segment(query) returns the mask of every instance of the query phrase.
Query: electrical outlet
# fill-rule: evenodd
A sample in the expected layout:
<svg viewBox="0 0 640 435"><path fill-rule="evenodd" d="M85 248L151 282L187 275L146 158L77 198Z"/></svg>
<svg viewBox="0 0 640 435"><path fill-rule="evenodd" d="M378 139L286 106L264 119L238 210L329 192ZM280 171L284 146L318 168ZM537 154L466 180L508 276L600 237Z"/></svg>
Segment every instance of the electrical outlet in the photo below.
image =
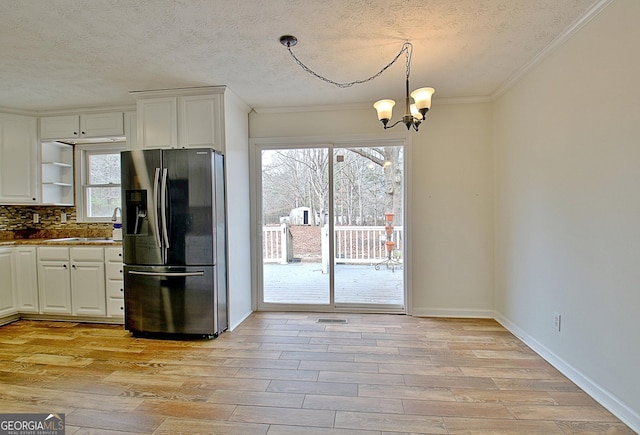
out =
<svg viewBox="0 0 640 435"><path fill-rule="evenodd" d="M554 312L553 315L554 329L559 332L561 331L561 314Z"/></svg>
<svg viewBox="0 0 640 435"><path fill-rule="evenodd" d="M40 221L40 217L39 213L33 213L32 217L33 223L39 223Z"/></svg>
<svg viewBox="0 0 640 435"><path fill-rule="evenodd" d="M66 223L67 221L67 216L66 212L62 212L61 211L60 216L61 223Z"/></svg>

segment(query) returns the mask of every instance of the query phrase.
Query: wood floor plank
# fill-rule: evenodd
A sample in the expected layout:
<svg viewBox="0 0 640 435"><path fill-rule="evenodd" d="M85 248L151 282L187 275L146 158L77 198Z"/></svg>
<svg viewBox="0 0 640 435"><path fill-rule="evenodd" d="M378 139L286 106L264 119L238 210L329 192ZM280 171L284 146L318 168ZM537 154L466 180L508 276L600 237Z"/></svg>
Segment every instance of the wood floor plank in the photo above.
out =
<svg viewBox="0 0 640 435"><path fill-rule="evenodd" d="M338 429L291 426L271 425L266 435L382 435L381 431L360 430ZM400 433L395 433L395 435L404 435Z"/></svg>
<svg viewBox="0 0 640 435"><path fill-rule="evenodd" d="M492 403L478 402L474 403L466 402L446 402L422 400L407 399L402 402L406 414L425 415L451 417L476 417L487 418L508 419L513 418L505 406L498 403Z"/></svg>
<svg viewBox="0 0 640 435"><path fill-rule="evenodd" d="M565 435L594 434L604 434L627 435L637 435L635 432L625 425L619 422L579 422L561 421L556 423Z"/></svg>
<svg viewBox="0 0 640 435"><path fill-rule="evenodd" d="M348 396L358 396L358 383L334 382L327 382L319 381L315 382L303 381L279 380L273 380L266 391L273 392L295 393L306 394L320 394Z"/></svg>
<svg viewBox="0 0 640 435"><path fill-rule="evenodd" d="M490 403L509 403L537 405L557 405L558 403L551 394L545 391L529 391L501 390L497 391L493 390L467 389L451 389L451 392L457 401L467 402Z"/></svg>
<svg viewBox="0 0 640 435"><path fill-rule="evenodd" d="M225 421L229 419L237 407L233 404L225 404L206 402L178 402L171 400L152 400L148 399L143 401L137 408L135 412L145 415L152 415L191 419L198 419L220 421Z"/></svg>
<svg viewBox="0 0 640 435"><path fill-rule="evenodd" d="M47 354L33 354L27 356L15 358L15 361L22 362L45 365L72 367L85 367L92 363L94 359L86 358L79 358L70 356Z"/></svg>
<svg viewBox="0 0 640 435"><path fill-rule="evenodd" d="M338 411L336 415L335 427L346 429L357 429L424 434L448 434L447 430L441 417L422 416L412 415L380 413L350 412Z"/></svg>
<svg viewBox="0 0 640 435"><path fill-rule="evenodd" d="M167 418L153 433L153 435L197 434L235 435L266 435L269 428L269 424L256 424L221 421L212 421L177 418Z"/></svg>
<svg viewBox="0 0 640 435"><path fill-rule="evenodd" d="M291 351L282 352L280 359L281 360L315 361L332 361L351 362L355 362L355 353L319 352Z"/></svg>
<svg viewBox="0 0 640 435"><path fill-rule="evenodd" d="M617 420L611 413L600 407L567 405L559 406L523 405L506 406L507 408L516 418L523 420L543 420L566 421L592 421L609 422Z"/></svg>
<svg viewBox="0 0 640 435"><path fill-rule="evenodd" d="M72 412L66 413L65 422L73 426L91 429L95 429L110 430L124 432L153 433L159 426L164 421L165 417L156 415L137 413L114 413L109 411L105 411L81 409L77 409Z"/></svg>
<svg viewBox="0 0 640 435"><path fill-rule="evenodd" d="M389 385L404 385L404 380L403 375L397 374L383 374L343 372L335 371L320 371L318 378L318 381L327 382L365 383Z"/></svg>
<svg viewBox="0 0 640 435"><path fill-rule="evenodd" d="M333 361L305 361L307 360L299 362L299 370L333 371L363 373L379 373L379 365L374 363L365 363L345 362L341 361L337 362Z"/></svg>
<svg viewBox="0 0 640 435"><path fill-rule="evenodd" d="M320 395L306 395L304 401L303 408L312 409L320 409L342 411L373 412L400 413L404 413L403 400L390 398L381 398L355 397Z"/></svg>
<svg viewBox="0 0 640 435"><path fill-rule="evenodd" d="M464 418L444 417L444 423L450 435L485 435L489 434L498 435L557 435L564 434L562 430L554 421L539 421L535 422L529 421L509 420L478 418Z"/></svg>
<svg viewBox="0 0 640 435"><path fill-rule="evenodd" d="M378 385L358 384L358 396L365 397L390 398L403 399L415 399L439 401L454 401L458 400L449 388L437 388L397 385L390 386L388 385ZM496 390L489 390L494 392Z"/></svg>
<svg viewBox="0 0 640 435"><path fill-rule="evenodd" d="M238 405L229 421L249 423L263 423L296 426L306 426L332 428L334 424L335 416L335 411L329 410L271 407Z"/></svg>
<svg viewBox="0 0 640 435"><path fill-rule="evenodd" d="M207 401L214 403L218 403L238 405L269 406L276 404L280 407L302 408L303 403L305 398L305 394L284 393L272 392L264 392L244 391L224 390L220 389L213 392Z"/></svg>

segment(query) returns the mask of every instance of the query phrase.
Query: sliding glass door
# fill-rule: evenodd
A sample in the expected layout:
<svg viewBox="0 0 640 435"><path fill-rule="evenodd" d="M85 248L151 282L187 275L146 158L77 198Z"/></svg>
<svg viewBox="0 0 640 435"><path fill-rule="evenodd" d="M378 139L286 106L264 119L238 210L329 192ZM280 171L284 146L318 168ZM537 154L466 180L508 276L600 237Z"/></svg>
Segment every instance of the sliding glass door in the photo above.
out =
<svg viewBox="0 0 640 435"><path fill-rule="evenodd" d="M346 147L334 149L333 193L334 289L336 305L377 306L404 306L404 276L403 272L404 234L403 230L404 202L403 150L401 146L371 146L367 147Z"/></svg>
<svg viewBox="0 0 640 435"><path fill-rule="evenodd" d="M330 157L328 148L293 148L261 150L262 205L262 276L263 302L273 304L330 305L330 283L328 271L323 269L322 256L322 233L328 213L329 203L329 171Z"/></svg>
<svg viewBox="0 0 640 435"><path fill-rule="evenodd" d="M405 206L404 146L400 143L375 144L306 146L258 148L260 226L257 231L261 239L259 285L260 307L264 309L344 309L405 312L405 233L404 226Z"/></svg>

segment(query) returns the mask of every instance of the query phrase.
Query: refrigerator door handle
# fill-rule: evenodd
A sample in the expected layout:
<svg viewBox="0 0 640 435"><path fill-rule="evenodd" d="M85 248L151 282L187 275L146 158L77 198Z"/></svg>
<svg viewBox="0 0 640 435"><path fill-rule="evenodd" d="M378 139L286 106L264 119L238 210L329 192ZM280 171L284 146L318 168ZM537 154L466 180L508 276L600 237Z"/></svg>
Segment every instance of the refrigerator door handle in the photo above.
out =
<svg viewBox="0 0 640 435"><path fill-rule="evenodd" d="M161 189L161 207L162 229L163 238L165 245L165 249L170 248L168 233L167 220L167 172L168 172L167 168L163 168L162 176Z"/></svg>
<svg viewBox="0 0 640 435"><path fill-rule="evenodd" d="M204 271L190 272L155 272L133 271L127 272L132 275L155 276L179 277L203 276L204 276Z"/></svg>
<svg viewBox="0 0 640 435"><path fill-rule="evenodd" d="M158 187L160 179L160 168L155 168L154 182L153 189L153 201L156 206L156 212L157 210L157 206L159 197L158 196ZM157 215L153 221L154 222L155 236L157 247L161 247L160 229L159 224L159 218Z"/></svg>

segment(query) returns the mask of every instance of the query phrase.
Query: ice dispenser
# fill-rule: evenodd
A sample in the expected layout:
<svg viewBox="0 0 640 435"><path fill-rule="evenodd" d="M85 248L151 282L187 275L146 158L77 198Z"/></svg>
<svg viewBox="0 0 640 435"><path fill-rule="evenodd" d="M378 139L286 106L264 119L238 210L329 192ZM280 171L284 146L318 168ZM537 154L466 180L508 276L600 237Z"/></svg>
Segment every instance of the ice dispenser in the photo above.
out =
<svg viewBox="0 0 640 435"><path fill-rule="evenodd" d="M125 222L125 230L127 235L139 235L148 233L147 190L128 190L126 193L126 216L124 216Z"/></svg>

